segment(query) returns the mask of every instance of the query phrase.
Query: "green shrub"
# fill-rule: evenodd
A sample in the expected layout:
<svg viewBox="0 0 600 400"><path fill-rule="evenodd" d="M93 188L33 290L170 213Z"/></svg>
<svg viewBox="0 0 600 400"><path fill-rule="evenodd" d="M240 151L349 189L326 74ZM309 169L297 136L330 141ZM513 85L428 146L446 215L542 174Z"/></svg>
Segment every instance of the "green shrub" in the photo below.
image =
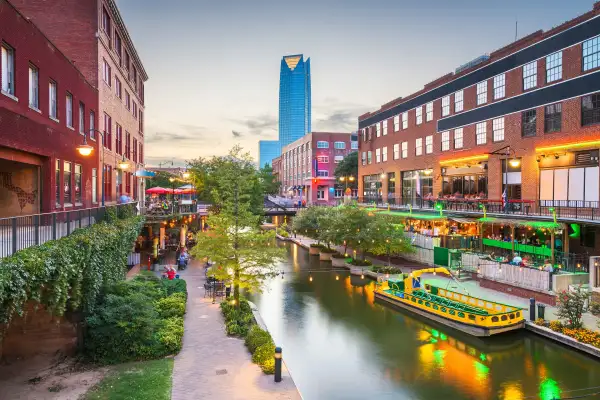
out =
<svg viewBox="0 0 600 400"><path fill-rule="evenodd" d="M168 297L158 300L155 304L156 309L161 318L183 317L185 313L185 299L182 294L177 293Z"/></svg>
<svg viewBox="0 0 600 400"><path fill-rule="evenodd" d="M169 296L175 293L184 293L187 300L187 285L185 280L181 279L167 280L169 279L163 279L159 282L166 292L167 296Z"/></svg>
<svg viewBox="0 0 600 400"><path fill-rule="evenodd" d="M150 271L142 270L133 279L133 280L138 281L149 281L157 283L161 281L161 280L154 272Z"/></svg>
<svg viewBox="0 0 600 400"><path fill-rule="evenodd" d="M133 280L125 281L121 281L111 286L106 288L105 293L108 294L113 294L119 296L128 296L135 293L141 294L147 297L152 301L156 301L166 296L166 293L157 281L142 279L138 279L134 278Z"/></svg>
<svg viewBox="0 0 600 400"><path fill-rule="evenodd" d="M226 333L231 336L235 336L244 337L247 335L249 329L247 324L241 323L238 321L233 320L233 321L228 322L226 325Z"/></svg>
<svg viewBox="0 0 600 400"><path fill-rule="evenodd" d="M398 274L402 273L401 269L399 267L391 266L373 265L372 268L371 268L373 272L387 274Z"/></svg>
<svg viewBox="0 0 600 400"><path fill-rule="evenodd" d="M271 342L262 345L257 348L256 349L252 356L252 361L257 364L260 365L264 364L267 360L274 358L275 345Z"/></svg>
<svg viewBox="0 0 600 400"><path fill-rule="evenodd" d="M246 338L245 343L250 353L254 353L258 347L268 343L274 343L269 333L261 328L257 325L253 325L250 329Z"/></svg>
<svg viewBox="0 0 600 400"><path fill-rule="evenodd" d="M325 246L321 249L322 254L323 253L331 254L335 254L338 252L335 249L329 248Z"/></svg>
<svg viewBox="0 0 600 400"><path fill-rule="evenodd" d="M283 230L278 230L277 232L279 236L286 238L289 237L289 233L287 231Z"/></svg>
<svg viewBox="0 0 600 400"><path fill-rule="evenodd" d="M330 257L338 259L342 259L346 258L346 256L342 254L338 253L335 253Z"/></svg>
<svg viewBox="0 0 600 400"><path fill-rule="evenodd" d="M164 348L165 354L176 354L181 350L184 331L184 322L182 317L173 317L165 320L163 324L157 332L158 339Z"/></svg>
<svg viewBox="0 0 600 400"><path fill-rule="evenodd" d="M264 373L269 375L273 375L275 371L275 362L274 357L271 358L266 360L261 364L260 365L261 368Z"/></svg>
<svg viewBox="0 0 600 400"><path fill-rule="evenodd" d="M350 263L351 264L355 266L371 266L372 264L372 262L368 260L353 259Z"/></svg>
<svg viewBox="0 0 600 400"><path fill-rule="evenodd" d="M313 243L309 245L311 246L309 247L316 248L321 248L325 247L321 244Z"/></svg>

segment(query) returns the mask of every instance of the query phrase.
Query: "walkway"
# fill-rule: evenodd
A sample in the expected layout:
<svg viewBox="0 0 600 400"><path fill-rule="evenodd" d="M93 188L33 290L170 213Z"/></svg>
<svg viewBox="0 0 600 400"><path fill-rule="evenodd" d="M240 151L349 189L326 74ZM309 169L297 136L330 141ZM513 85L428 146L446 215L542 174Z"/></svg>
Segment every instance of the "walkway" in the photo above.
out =
<svg viewBox="0 0 600 400"><path fill-rule="evenodd" d="M175 358L173 378L172 400L194 400L198 399L225 400L295 400L301 398L290 375L285 372L281 383L274 383L273 376L263 374L259 367L251 362L251 356L241 339L227 337L224 328L224 321L218 304L212 304L212 300L204 297L203 285L205 281L204 271L200 262L192 260L187 270L180 272L180 276L187 281L188 295L188 302L182 351Z"/></svg>
<svg viewBox="0 0 600 400"><path fill-rule="evenodd" d="M510 305L522 307L527 309L525 314L527 319L529 319L529 299L524 298L497 291L487 288L482 288L477 281L470 281L458 282L442 275L423 274L422 279L435 286L458 292L462 292L462 288L466 289L471 295L492 300ZM588 312L583 315L583 321L586 328L600 332L600 326L598 326L600 318L595 316ZM556 320L557 307L546 305L545 320ZM419 268L428 266L414 262L406 261L406 263L398 264L391 264L399 267L405 272L411 272L407 267L419 266ZM304 247L316 242L312 239L299 235L294 240L301 243ZM376 265L387 265L387 263L378 259L371 257L366 257ZM343 247L339 246L333 246L339 251L343 251ZM351 253L350 248L347 253Z"/></svg>

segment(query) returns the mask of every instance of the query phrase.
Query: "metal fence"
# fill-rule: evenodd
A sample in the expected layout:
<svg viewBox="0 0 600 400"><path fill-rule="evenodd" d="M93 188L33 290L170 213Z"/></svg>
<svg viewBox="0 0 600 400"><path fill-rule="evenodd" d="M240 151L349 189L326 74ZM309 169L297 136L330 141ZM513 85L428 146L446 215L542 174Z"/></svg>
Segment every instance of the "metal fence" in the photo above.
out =
<svg viewBox="0 0 600 400"><path fill-rule="evenodd" d="M114 209L119 213L119 208L136 206L137 202L109 206L31 215L4 218L0 218L0 258L14 254L18 251L35 245L39 245L51 240L55 240L69 235L76 229L86 227L103 220L109 209Z"/></svg>

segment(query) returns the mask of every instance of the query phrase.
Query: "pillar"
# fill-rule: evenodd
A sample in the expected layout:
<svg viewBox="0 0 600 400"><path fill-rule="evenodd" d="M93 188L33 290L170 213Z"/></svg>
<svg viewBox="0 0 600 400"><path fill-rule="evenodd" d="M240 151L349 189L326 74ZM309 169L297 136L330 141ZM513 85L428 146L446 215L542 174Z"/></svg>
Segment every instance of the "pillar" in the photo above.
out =
<svg viewBox="0 0 600 400"><path fill-rule="evenodd" d="M181 247L185 247L186 246L187 230L187 225L183 224L181 227L180 234L180 245Z"/></svg>
<svg viewBox="0 0 600 400"><path fill-rule="evenodd" d="M512 256L514 259L515 253L515 229L514 225L511 225L511 246Z"/></svg>
<svg viewBox="0 0 600 400"><path fill-rule="evenodd" d="M165 249L166 228L165 226L161 226L160 229L160 249Z"/></svg>
<svg viewBox="0 0 600 400"><path fill-rule="evenodd" d="M555 231L553 228L551 231L551 261L554 266L555 260Z"/></svg>

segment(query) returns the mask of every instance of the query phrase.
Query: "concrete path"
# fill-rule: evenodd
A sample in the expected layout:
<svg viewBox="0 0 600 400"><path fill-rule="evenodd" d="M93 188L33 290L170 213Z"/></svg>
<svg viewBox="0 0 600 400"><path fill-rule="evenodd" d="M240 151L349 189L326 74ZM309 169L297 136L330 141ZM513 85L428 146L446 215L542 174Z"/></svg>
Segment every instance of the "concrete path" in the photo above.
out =
<svg viewBox="0 0 600 400"><path fill-rule="evenodd" d="M263 374L259 367L251 362L251 356L241 339L228 337L225 332L224 321L218 304L212 304L212 298L205 298L203 285L205 281L204 271L200 262L192 260L187 270L179 272L180 276L187 281L188 297L187 312L185 318L185 330L182 350L175 358L173 377L172 400L222 399L231 400L295 400L301 398L291 377L286 372L281 383L274 383L273 376Z"/></svg>

